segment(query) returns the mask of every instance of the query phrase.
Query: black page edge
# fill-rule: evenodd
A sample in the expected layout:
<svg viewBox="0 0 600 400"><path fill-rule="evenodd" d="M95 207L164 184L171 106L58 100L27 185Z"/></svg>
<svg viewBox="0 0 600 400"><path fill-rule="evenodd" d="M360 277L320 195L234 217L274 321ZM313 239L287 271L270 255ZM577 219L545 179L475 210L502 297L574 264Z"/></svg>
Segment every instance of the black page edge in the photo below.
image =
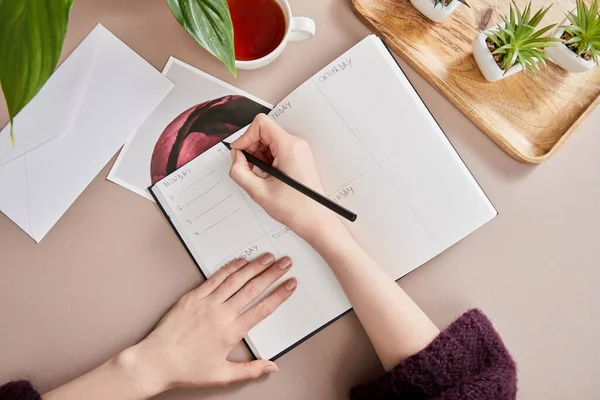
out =
<svg viewBox="0 0 600 400"><path fill-rule="evenodd" d="M404 76L427 110L457 155L473 179L479 187L498 215L499 213L473 174L443 130L433 114L403 70L389 48L382 39L376 36L382 43L392 58L399 70ZM296 347L312 337L338 320L353 310L353 306L348 309L309 334L272 357L269 361L274 361L292 350ZM196 265L202 276L206 279L205 275L188 247L155 195L152 190L153 184L148 189L171 226L184 246L186 250ZM254 358L258 358L249 345L244 337L243 339L244 344ZM396 282L409 273L407 273L395 279Z"/></svg>

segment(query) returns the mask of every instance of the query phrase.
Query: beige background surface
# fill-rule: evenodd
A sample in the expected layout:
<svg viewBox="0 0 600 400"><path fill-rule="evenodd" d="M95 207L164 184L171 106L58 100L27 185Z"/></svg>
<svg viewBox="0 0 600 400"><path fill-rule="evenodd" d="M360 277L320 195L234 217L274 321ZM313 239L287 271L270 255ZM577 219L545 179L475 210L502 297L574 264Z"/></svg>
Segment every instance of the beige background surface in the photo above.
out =
<svg viewBox="0 0 600 400"><path fill-rule="evenodd" d="M445 326L470 307L481 307L493 321L519 365L520 399L600 399L600 389L597 385L599 348L598 337L600 210L600 110L596 110L552 160L536 167L520 164L507 156L415 72L401 62L404 70L499 212L498 218L399 282L439 326ZM87 371L143 337L180 295L200 283L200 274L154 204L104 179L112 162L95 179L39 246L4 216L0 214L0 382L17 378L31 379L42 390L53 388ZM276 102L336 56L370 33L352 14L348 0L291 0L294 13L316 19L318 35L309 42L291 44L278 61L260 71L240 73L237 81L193 42L171 17L165 0L76 0L63 54L68 54L99 21L160 70L170 54L271 102ZM380 365L355 316L351 313L278 360L281 373L253 382L215 390L181 390L163 394L159 399L344 399L349 388L382 372ZM233 353L236 358L249 357L241 346ZM0 123L7 122L5 108L0 109Z"/></svg>

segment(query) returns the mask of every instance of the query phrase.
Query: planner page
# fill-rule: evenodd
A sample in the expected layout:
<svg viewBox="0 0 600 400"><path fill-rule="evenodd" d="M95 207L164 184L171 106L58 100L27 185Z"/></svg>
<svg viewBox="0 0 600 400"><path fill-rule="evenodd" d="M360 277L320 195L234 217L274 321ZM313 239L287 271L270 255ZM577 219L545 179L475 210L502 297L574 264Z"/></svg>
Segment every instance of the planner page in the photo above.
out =
<svg viewBox="0 0 600 400"><path fill-rule="evenodd" d="M398 279L441 252L493 218L496 212L382 42L376 36L369 36L304 83L276 106L268 115L289 132L304 138L310 143L327 197L358 214L356 222L344 221L351 233L394 279ZM240 257L251 259L265 252L271 252L277 257L290 256L295 264L285 278L295 276L298 280L298 288L292 297L270 316L250 331L245 339L256 357L273 359L349 310L351 306L326 263L296 234L271 218L228 177L231 162L229 152L222 144L218 144L156 184L152 190L204 274L209 276L228 262Z"/></svg>
<svg viewBox="0 0 600 400"><path fill-rule="evenodd" d="M218 144L162 180L152 187L152 191L204 274L209 277L225 264L239 258L252 259L266 252L270 252L278 258L286 255L292 258L294 265L286 275L274 286L291 277L297 277L298 286L294 295L272 314L249 332L245 340L257 358L273 359L350 308L350 304L327 265L312 248L287 227L274 220L228 177L231 161L229 151L222 144Z"/></svg>
<svg viewBox="0 0 600 400"><path fill-rule="evenodd" d="M394 279L398 279L449 247L496 216L496 211L458 155L386 47L378 37L371 34L304 83L274 107L270 114L271 118L290 133L303 137L310 144L326 193L334 200L359 215L355 222L344 221L351 233Z"/></svg>

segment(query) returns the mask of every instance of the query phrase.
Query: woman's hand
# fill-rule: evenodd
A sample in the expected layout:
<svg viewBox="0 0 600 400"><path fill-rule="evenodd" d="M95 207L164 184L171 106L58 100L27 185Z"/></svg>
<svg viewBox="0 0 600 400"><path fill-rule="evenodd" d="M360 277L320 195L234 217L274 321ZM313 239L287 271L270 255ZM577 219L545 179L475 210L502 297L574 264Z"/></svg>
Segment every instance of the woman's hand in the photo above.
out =
<svg viewBox="0 0 600 400"><path fill-rule="evenodd" d="M311 199L276 179L270 176L263 178L256 175L240 150L245 150L277 168L291 177L314 190L323 193L323 188L315 166L310 147L306 141L296 136L290 135L264 114L259 114L243 135L231 144L233 161L230 173L231 178L243 189L268 213L275 219L289 227L305 239L312 237L317 229L329 228L335 225L341 224L333 212Z"/></svg>
<svg viewBox="0 0 600 400"><path fill-rule="evenodd" d="M358 244L338 218L328 209L272 177L261 178L252 172L248 163L240 151L233 151L234 160L230 173L232 179L275 219L287 225L311 245L328 264L340 283L371 340L385 369L391 369L399 362L423 349L439 334L439 330L423 312L397 284L392 280L384 269ZM244 134L231 145L233 149L248 151L313 189L322 192L322 188L308 144L303 140L287 133L269 118L259 114Z"/></svg>
<svg viewBox="0 0 600 400"><path fill-rule="evenodd" d="M242 314L243 309L262 294L290 269L292 262L290 258L284 257L276 262L272 254L268 253L249 263L242 259L232 262L217 272L198 288L183 296L147 338L121 355L148 394L153 394L175 387L198 387L219 386L238 381L257 378L262 375L278 371L276 363L266 360L259 360L243 363L237 363L226 360L228 355L250 329L263 320L293 294L297 283L293 278L286 281Z"/></svg>
<svg viewBox="0 0 600 400"><path fill-rule="evenodd" d="M291 258L285 257L277 262L272 254L267 253L248 264L243 258L233 262L222 268L198 288L185 295L163 319L155 330L134 349L140 360L152 366L154 379L161 381L165 387L213 386L223 385L237 381L256 378L266 373L276 372L278 368L273 362L266 360L258 360L246 363L236 363L227 361L227 357L248 331L265 318L290 297L296 286L296 282L293 278L285 282L259 302L243 313L242 310L263 293L288 270L292 263Z"/></svg>
<svg viewBox="0 0 600 400"><path fill-rule="evenodd" d="M249 263L242 259L230 263L217 272L198 288L183 296L146 339L121 353L94 370L42 396L44 400L106 400L141 400L154 396L167 389L178 387L195 387L218 386L237 381L251 379L279 370L274 362L265 360L237 363L228 361L227 356L249 330L268 316L292 295L298 283L294 278L287 280L247 310L248 306L288 271L292 263L288 256L276 261L273 255L268 253Z"/></svg>

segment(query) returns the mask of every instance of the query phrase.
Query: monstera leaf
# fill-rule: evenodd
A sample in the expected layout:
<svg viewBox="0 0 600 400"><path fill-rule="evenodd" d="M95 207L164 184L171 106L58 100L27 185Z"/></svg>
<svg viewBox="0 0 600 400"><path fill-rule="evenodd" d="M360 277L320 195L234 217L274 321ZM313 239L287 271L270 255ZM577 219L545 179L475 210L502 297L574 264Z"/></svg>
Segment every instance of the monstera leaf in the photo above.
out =
<svg viewBox="0 0 600 400"><path fill-rule="evenodd" d="M233 36L233 28L230 14L228 4L226 0L167 0L170 8L173 14L177 20L192 37L211 54L219 59L229 70L236 77L235 59Z"/></svg>
<svg viewBox="0 0 600 400"><path fill-rule="evenodd" d="M69 13L73 0L0 0L0 83L5 97L11 123L10 135L14 146L12 123L14 118L38 92L54 71L59 59L67 28Z"/></svg>

